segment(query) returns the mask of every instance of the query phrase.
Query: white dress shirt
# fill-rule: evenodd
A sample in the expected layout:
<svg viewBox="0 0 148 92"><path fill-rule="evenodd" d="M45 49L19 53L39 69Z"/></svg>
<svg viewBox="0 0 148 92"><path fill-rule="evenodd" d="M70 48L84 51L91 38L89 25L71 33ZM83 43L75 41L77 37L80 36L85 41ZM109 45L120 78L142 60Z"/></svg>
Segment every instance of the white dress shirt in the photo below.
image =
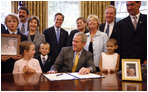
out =
<svg viewBox="0 0 148 92"><path fill-rule="evenodd" d="M114 25L114 20L113 22L109 24L109 35L108 33L109 37L110 37L112 33ZM108 23L106 21L104 31L105 33L107 28Z"/></svg>

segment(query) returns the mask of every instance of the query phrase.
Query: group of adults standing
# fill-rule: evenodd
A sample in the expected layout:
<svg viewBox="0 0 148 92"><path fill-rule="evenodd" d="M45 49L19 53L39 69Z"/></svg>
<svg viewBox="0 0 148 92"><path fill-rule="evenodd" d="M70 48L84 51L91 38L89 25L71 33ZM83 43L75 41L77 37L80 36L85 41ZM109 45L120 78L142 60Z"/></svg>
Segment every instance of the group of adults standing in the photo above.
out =
<svg viewBox="0 0 148 92"><path fill-rule="evenodd" d="M116 9L113 5L108 6L105 10L105 16L106 22L100 25L99 21L98 16L94 15L89 15L86 21L83 17L79 17L76 21L78 30L72 30L69 36L68 37L68 32L62 28L61 27L61 26L64 21L64 16L62 13L58 13L54 16L54 20L55 24L51 27L44 30L43 34L39 33L38 31L39 23L39 19L35 16L31 16L28 20L29 14L29 13L28 9L24 7L20 7L18 11L19 20L17 22L16 29L15 27L14 30L9 29L9 21L7 21L8 18L5 19L5 23L8 29L4 31L2 29L1 31L2 33L6 33L11 34L13 33L21 35L21 41L22 41L26 40L31 41L35 44L36 48L36 53L39 53L38 49L39 49L40 44L43 42L48 42L50 45L50 52L49 54L56 60L62 48L68 46L72 46L74 34L78 32L83 32L86 34L87 40L86 44L84 45L84 49L92 53L93 54L93 58L94 64L96 68L96 71L100 71L98 67L101 53L106 51L106 43L109 38L114 38L117 40L119 47L117 51L120 55L121 59L126 58L134 58L140 59L142 63L147 60L147 15L141 14L139 9L141 5L141 1L127 1L126 3L127 9L129 16L123 19L116 23L115 20L116 13ZM18 26L19 29L17 29ZM8 60L11 58L7 59Z"/></svg>

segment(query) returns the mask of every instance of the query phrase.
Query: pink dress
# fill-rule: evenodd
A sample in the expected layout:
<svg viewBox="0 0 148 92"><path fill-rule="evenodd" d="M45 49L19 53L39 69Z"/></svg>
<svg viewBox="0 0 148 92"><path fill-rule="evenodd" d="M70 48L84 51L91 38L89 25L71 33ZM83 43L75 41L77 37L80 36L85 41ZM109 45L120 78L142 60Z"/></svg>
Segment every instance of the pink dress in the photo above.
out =
<svg viewBox="0 0 148 92"><path fill-rule="evenodd" d="M114 53L113 55L108 55L103 52L102 55L102 69L115 69L117 64L118 53Z"/></svg>
<svg viewBox="0 0 148 92"><path fill-rule="evenodd" d="M15 62L14 66L13 73L23 73L23 69L25 65L26 67L26 65L35 70L37 74L38 73L42 73L42 71L38 60L33 58L30 60L29 61L29 62L23 59L21 59Z"/></svg>

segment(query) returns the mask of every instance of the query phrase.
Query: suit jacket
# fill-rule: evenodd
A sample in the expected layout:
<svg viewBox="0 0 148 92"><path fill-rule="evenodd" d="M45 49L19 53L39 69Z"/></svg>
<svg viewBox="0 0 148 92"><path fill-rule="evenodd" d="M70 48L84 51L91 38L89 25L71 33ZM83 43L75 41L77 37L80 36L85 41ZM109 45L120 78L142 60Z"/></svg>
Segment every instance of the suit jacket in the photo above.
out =
<svg viewBox="0 0 148 92"><path fill-rule="evenodd" d="M68 47L63 47L53 66L52 66L50 70L54 70L60 72L72 72L73 62L74 57L74 53L75 51L73 50L72 46ZM79 58L76 70L77 73L82 67L92 67L94 73L96 70L96 69L94 65L93 58L92 60L93 56L92 58L92 53L89 52L84 49L83 50L80 57Z"/></svg>
<svg viewBox="0 0 148 92"><path fill-rule="evenodd" d="M72 30L68 38L67 42L67 46L72 46L72 41L75 34L75 33L79 32L78 28L77 30ZM88 33L89 31L86 29L84 33Z"/></svg>
<svg viewBox="0 0 148 92"><path fill-rule="evenodd" d="M37 31L36 31L33 41L31 39L30 35L28 35L28 41L30 41L34 43L35 45L36 54L40 53L39 52L40 44L44 42L45 42L45 38L44 34L42 34Z"/></svg>
<svg viewBox="0 0 148 92"><path fill-rule="evenodd" d="M35 58L38 59L39 62L43 73L47 73L50 69L51 67L54 63L54 59L50 56L48 54L48 57L45 64L43 65L41 57L41 54L39 54L35 55Z"/></svg>
<svg viewBox="0 0 148 92"><path fill-rule="evenodd" d="M17 30L17 34L20 35L21 35L21 39L19 40L23 41L27 41L28 39L26 38L28 37L22 34L18 31ZM3 32L3 33L10 34L8 30L8 29Z"/></svg>
<svg viewBox="0 0 148 92"><path fill-rule="evenodd" d="M116 29L116 22L114 22L114 26L112 30L112 32L110 38L115 38L115 34L117 30ZM100 31L104 32L105 26L106 23L104 23L100 25L99 28Z"/></svg>
<svg viewBox="0 0 148 92"><path fill-rule="evenodd" d="M55 31L54 26L51 27L44 30L44 32L45 38L47 43L48 42L50 44L50 48L51 52L50 50L50 56L52 56L55 60L56 58L60 52L62 47L65 47L67 42L68 36L68 32L66 31L62 28L60 29L60 33L59 44L58 44Z"/></svg>
<svg viewBox="0 0 148 92"><path fill-rule="evenodd" d="M1 26L1 33L5 32L5 30L6 30L4 25L2 23Z"/></svg>
<svg viewBox="0 0 148 92"><path fill-rule="evenodd" d="M121 58L136 58L141 59L142 64L143 62L143 61L147 59L147 15L141 14L140 15L139 20L137 26L136 30L135 30L131 20L130 16L127 17L117 23L117 30L116 39L118 40L119 44L119 49Z"/></svg>

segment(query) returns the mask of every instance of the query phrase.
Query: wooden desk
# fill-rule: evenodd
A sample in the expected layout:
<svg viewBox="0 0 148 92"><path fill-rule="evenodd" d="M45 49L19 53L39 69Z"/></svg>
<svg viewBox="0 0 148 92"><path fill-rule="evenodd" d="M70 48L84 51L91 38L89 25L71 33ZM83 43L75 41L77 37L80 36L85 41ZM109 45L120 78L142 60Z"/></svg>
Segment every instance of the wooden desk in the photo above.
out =
<svg viewBox="0 0 148 92"><path fill-rule="evenodd" d="M147 89L147 75L144 75L143 77L143 81L141 82L132 82L122 81L121 78L121 74L120 74L114 73L116 74L110 74L106 75L102 74L106 77L105 78L97 79L90 79L74 80L70 80L54 81L50 81L45 77L41 74L24 75L22 74L2 74L1 77L1 90L4 91L120 91L129 90L136 91L134 90L143 91L141 90L146 91Z"/></svg>

